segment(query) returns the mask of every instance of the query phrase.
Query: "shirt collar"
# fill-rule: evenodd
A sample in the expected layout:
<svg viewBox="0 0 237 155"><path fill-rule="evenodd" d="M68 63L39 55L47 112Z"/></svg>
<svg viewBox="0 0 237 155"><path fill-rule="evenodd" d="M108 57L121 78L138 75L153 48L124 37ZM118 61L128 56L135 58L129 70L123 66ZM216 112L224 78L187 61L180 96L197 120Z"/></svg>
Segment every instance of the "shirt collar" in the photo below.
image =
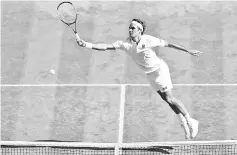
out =
<svg viewBox="0 0 237 155"><path fill-rule="evenodd" d="M129 36L127 40L129 40L129 42L138 46L138 45L142 43L143 41L144 36L142 34L140 40L137 45L130 37Z"/></svg>

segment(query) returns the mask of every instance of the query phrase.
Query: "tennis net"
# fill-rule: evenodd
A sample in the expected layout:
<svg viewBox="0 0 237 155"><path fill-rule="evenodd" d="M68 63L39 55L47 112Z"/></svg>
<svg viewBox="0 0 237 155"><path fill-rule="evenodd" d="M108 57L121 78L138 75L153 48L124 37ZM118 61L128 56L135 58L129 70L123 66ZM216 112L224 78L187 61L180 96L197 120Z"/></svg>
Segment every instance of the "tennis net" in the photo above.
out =
<svg viewBox="0 0 237 155"><path fill-rule="evenodd" d="M116 143L88 143L66 142L35 142L13 141L1 141L1 155L168 155L166 154L173 155L237 155L237 140L231 140L227 141L197 141L175 142L139 143L124 143L120 145Z"/></svg>

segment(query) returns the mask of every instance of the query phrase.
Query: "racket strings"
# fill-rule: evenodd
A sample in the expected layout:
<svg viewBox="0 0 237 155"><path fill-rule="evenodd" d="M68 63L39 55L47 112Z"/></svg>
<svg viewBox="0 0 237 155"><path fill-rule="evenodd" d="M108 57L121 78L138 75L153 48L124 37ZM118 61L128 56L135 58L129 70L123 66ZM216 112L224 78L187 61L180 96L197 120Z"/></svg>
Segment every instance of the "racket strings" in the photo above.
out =
<svg viewBox="0 0 237 155"><path fill-rule="evenodd" d="M60 19L66 23L70 24L75 22L77 14L76 10L73 5L72 5L69 3L65 3L61 4L58 8L58 15Z"/></svg>

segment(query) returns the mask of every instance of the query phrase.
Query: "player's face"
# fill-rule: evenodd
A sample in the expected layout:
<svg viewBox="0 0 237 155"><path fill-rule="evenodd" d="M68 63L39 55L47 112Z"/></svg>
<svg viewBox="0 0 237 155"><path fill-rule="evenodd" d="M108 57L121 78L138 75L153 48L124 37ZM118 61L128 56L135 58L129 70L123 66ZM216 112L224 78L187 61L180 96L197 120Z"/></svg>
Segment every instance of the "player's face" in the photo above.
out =
<svg viewBox="0 0 237 155"><path fill-rule="evenodd" d="M136 26L138 25L136 25L132 23L131 23L129 27L129 36L132 37L136 37L140 35L141 35L141 30Z"/></svg>

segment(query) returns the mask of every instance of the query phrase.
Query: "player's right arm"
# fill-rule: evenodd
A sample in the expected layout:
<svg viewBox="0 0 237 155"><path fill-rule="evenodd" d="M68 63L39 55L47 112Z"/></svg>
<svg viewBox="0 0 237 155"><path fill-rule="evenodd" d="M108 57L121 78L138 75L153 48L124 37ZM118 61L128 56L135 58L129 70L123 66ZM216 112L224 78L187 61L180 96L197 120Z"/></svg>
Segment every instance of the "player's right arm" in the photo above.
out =
<svg viewBox="0 0 237 155"><path fill-rule="evenodd" d="M78 45L82 47L91 48L91 49L103 51L108 50L114 50L116 49L113 44L95 43L97 44L93 43L89 43L81 39L79 40L77 40Z"/></svg>

